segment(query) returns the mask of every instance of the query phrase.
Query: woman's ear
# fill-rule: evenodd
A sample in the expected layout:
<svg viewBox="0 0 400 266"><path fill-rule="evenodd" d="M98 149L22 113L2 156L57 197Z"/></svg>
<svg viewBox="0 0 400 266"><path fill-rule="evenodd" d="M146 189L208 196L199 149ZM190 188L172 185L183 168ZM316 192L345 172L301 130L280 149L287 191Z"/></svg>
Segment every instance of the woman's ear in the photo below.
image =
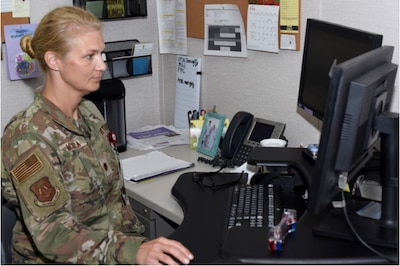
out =
<svg viewBox="0 0 400 266"><path fill-rule="evenodd" d="M60 70L59 69L59 61L57 56L55 52L51 51L46 51L44 57L45 61L49 69L56 71Z"/></svg>

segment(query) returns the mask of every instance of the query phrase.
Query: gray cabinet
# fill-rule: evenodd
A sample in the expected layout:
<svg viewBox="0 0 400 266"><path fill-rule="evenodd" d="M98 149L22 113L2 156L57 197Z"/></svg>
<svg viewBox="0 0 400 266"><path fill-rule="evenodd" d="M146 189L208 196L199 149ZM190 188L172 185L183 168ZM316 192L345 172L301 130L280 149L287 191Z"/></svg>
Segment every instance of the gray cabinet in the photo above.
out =
<svg viewBox="0 0 400 266"><path fill-rule="evenodd" d="M150 239L153 239L162 236L166 237L170 235L178 226L178 225L170 220L154 211L148 207L137 201L131 198L129 198L134 211L139 219L145 227L145 233L144 235Z"/></svg>

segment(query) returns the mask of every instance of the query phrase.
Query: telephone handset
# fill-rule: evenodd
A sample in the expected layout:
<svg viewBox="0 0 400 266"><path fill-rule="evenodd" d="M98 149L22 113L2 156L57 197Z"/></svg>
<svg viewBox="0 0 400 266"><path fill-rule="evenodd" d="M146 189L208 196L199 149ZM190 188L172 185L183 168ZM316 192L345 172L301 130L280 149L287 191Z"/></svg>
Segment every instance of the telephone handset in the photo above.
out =
<svg viewBox="0 0 400 266"><path fill-rule="evenodd" d="M283 135L285 128L285 124L255 117L251 114L243 111L239 111L234 115L220 147L221 151L220 156L223 161L232 167L241 165L246 162L250 151L255 147L260 146L260 140L268 138L284 138Z"/></svg>
<svg viewBox="0 0 400 266"><path fill-rule="evenodd" d="M230 123L224 138L221 145L221 157L228 159L232 159L239 147L242 143L250 127L254 117L252 114L242 111L236 113L232 119L231 123Z"/></svg>

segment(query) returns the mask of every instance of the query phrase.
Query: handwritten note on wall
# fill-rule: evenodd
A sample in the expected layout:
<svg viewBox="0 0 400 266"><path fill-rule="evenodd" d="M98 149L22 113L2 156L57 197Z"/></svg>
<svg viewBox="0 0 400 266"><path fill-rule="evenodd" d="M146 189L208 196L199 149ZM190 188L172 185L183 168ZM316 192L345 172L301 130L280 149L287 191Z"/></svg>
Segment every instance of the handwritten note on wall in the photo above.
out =
<svg viewBox="0 0 400 266"><path fill-rule="evenodd" d="M179 128L189 128L188 115L188 111L199 110L200 98L200 88L201 66L201 60L202 59L188 56L177 56L176 84L175 111L174 127Z"/></svg>

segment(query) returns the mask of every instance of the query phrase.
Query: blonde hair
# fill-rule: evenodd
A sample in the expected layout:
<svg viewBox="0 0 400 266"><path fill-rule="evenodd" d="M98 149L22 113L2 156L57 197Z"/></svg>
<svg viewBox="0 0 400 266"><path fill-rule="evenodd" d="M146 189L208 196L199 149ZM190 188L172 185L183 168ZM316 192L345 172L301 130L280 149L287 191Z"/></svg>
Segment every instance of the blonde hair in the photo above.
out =
<svg viewBox="0 0 400 266"><path fill-rule="evenodd" d="M63 56L71 50L71 40L82 34L83 34L90 30L102 30L102 24L93 14L79 7L67 6L63 6L55 9L46 14L41 20L36 29L33 36L27 35L23 36L20 41L20 45L23 51L27 53L32 58L36 59L42 70L46 72L48 71L48 67L45 61L44 56L47 51L52 51L62 56Z"/></svg>

